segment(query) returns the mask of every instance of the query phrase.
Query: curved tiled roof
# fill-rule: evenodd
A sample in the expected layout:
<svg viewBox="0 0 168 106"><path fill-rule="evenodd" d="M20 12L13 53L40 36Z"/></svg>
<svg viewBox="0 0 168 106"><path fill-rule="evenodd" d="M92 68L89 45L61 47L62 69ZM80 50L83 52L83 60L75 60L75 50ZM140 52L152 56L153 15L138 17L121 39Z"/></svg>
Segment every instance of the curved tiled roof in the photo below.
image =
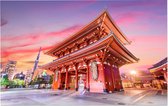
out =
<svg viewBox="0 0 168 106"><path fill-rule="evenodd" d="M167 57L165 58L152 66L152 67L148 69L151 69L156 68L162 66L162 65L167 63Z"/></svg>

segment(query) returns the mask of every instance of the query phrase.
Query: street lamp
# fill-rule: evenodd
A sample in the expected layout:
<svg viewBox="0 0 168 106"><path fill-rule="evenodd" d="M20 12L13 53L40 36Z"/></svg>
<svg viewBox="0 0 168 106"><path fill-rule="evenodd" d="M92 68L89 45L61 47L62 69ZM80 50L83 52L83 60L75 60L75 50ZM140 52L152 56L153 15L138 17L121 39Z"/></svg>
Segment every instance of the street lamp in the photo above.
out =
<svg viewBox="0 0 168 106"><path fill-rule="evenodd" d="M130 72L131 75L136 75L138 73L134 70L133 70L131 71Z"/></svg>
<svg viewBox="0 0 168 106"><path fill-rule="evenodd" d="M130 72L132 79L133 86L135 87L135 83L134 85L135 81L135 75L138 73L134 70L131 70Z"/></svg>

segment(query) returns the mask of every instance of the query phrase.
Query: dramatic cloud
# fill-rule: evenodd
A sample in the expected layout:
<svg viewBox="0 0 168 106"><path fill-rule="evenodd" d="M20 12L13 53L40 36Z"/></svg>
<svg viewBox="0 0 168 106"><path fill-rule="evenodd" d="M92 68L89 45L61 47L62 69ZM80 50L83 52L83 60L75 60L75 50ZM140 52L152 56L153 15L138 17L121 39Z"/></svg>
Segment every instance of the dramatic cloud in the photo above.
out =
<svg viewBox="0 0 168 106"><path fill-rule="evenodd" d="M80 25L76 25L72 26L68 28L64 29L60 31L45 33L40 33L25 35L21 35L12 37L10 36L4 36L6 35L2 36L2 39L4 42L9 41L19 41L24 40L37 41L35 42L42 40L46 40L46 38L49 39L47 38L58 36L60 37L65 36L70 36L68 35L73 33L71 32L73 32L80 28L82 26Z"/></svg>
<svg viewBox="0 0 168 106"><path fill-rule="evenodd" d="M126 14L122 14L117 17L116 22L119 24L129 24L134 22L138 22L136 21L140 18L137 17L141 16L142 13L124 13Z"/></svg>
<svg viewBox="0 0 168 106"><path fill-rule="evenodd" d="M23 47L24 47L36 44L42 42L46 42L48 40L56 41L56 40L64 39L70 36L82 26L78 25L75 25L73 26L72 26L68 28L64 29L60 31L45 33L39 33L27 35L13 36L15 37L7 36L2 36L2 48L3 50L8 49ZM54 42L56 43L58 42ZM56 38L58 39L55 39ZM14 42L16 43L13 43Z"/></svg>
<svg viewBox="0 0 168 106"><path fill-rule="evenodd" d="M65 29L58 31L46 33L38 34L23 35L19 36L12 37L10 36L2 36L2 52L1 50L3 61L6 61L11 58L17 60L23 58L27 58L31 56L33 55L31 54L38 52L40 46L38 46L36 45L42 42L43 42L47 43L48 44L42 45L42 50L45 51L51 49L53 47L53 43L52 45L51 41L57 44L62 40L67 38L71 36L75 31L80 30L78 29L82 26L78 25L76 25ZM22 54L23 55L16 56L14 56L18 54ZM50 41L51 42L47 42L49 39ZM13 43L14 42L16 43Z"/></svg>
<svg viewBox="0 0 168 106"><path fill-rule="evenodd" d="M13 55L20 54L24 54L22 55L29 53L30 53L30 57L31 55L31 53L35 53L39 51L39 48L25 49L27 48L23 49L13 50L9 50L5 49L7 50L2 50L2 58L5 57L10 57L11 55L15 56ZM46 47L43 47L42 50L48 50L52 48L54 46L50 46ZM26 54L25 57L27 57ZM17 57L20 58L21 58L21 57ZM23 58L24 57L22 57L22 58Z"/></svg>

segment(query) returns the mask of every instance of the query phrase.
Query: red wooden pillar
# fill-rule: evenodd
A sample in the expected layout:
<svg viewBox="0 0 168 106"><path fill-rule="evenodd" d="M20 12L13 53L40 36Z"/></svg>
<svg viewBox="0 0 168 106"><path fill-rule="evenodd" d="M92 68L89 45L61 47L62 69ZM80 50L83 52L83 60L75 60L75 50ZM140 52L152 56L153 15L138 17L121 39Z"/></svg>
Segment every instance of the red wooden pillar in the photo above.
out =
<svg viewBox="0 0 168 106"><path fill-rule="evenodd" d="M61 86L61 69L59 72L59 77L58 81L59 79L58 84L58 89L59 89L63 88Z"/></svg>
<svg viewBox="0 0 168 106"><path fill-rule="evenodd" d="M78 70L76 66L75 67L75 90L78 91Z"/></svg>
<svg viewBox="0 0 168 106"><path fill-rule="evenodd" d="M113 84L112 82L113 90L117 89L116 88L116 82L114 72L114 68L112 63L111 68L112 80Z"/></svg>
<svg viewBox="0 0 168 106"><path fill-rule="evenodd" d="M115 75L116 73L115 78L116 85L115 83L116 88L115 86L116 90L120 91L122 88L121 80L119 71L118 67L114 66L116 67L114 68L115 70Z"/></svg>
<svg viewBox="0 0 168 106"><path fill-rule="evenodd" d="M103 92L108 92L106 84L105 75L105 71L104 64L101 60L101 66L102 76L103 88Z"/></svg>
<svg viewBox="0 0 168 106"><path fill-rule="evenodd" d="M87 74L86 79L87 77L86 82L87 85L85 86L87 87L87 91L90 91L90 83L89 70L89 65L87 63Z"/></svg>
<svg viewBox="0 0 168 106"><path fill-rule="evenodd" d="M56 75L56 71L54 71L54 73L52 85L52 89L54 90L55 89L54 82L55 84Z"/></svg>
<svg viewBox="0 0 168 106"><path fill-rule="evenodd" d="M113 74L113 71L111 65L108 64L107 67L108 67L109 75L109 80L110 78L109 83L109 91L112 92L114 91L114 81L113 76L114 78Z"/></svg>
<svg viewBox="0 0 168 106"><path fill-rule="evenodd" d="M65 84L65 88L67 91L68 87L68 69L66 67L66 71Z"/></svg>
<svg viewBox="0 0 168 106"><path fill-rule="evenodd" d="M100 69L101 69L101 73L102 73L103 92L108 92L108 90L107 90L107 83L106 83L106 80L105 77L107 77L105 76L104 58L106 53L103 52L103 50L100 50L100 57L99 57L99 55L96 55L96 60L97 62L100 62ZM106 49L105 49L106 50ZM101 58L100 58L101 57Z"/></svg>
<svg viewBox="0 0 168 106"><path fill-rule="evenodd" d="M117 67L118 78L118 82L119 90L123 89L122 88L122 83L120 75L119 68Z"/></svg>
<svg viewBox="0 0 168 106"><path fill-rule="evenodd" d="M114 89L118 91L119 89L119 77L118 68L117 70L116 66L114 66L115 76L115 85L116 89Z"/></svg>
<svg viewBox="0 0 168 106"><path fill-rule="evenodd" d="M167 82L167 71L163 71L165 81Z"/></svg>

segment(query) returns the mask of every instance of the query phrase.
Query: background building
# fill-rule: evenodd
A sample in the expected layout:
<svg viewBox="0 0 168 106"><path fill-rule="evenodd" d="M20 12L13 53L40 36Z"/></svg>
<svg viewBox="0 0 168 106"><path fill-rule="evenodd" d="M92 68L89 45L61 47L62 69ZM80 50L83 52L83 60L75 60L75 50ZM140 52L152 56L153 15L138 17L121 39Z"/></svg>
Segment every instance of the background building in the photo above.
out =
<svg viewBox="0 0 168 106"><path fill-rule="evenodd" d="M31 82L32 74L32 70L30 69L29 71L28 69L25 75L25 85L27 85Z"/></svg>
<svg viewBox="0 0 168 106"><path fill-rule="evenodd" d="M167 89L167 79L168 81L167 76L167 57L165 58L152 66L153 67L149 68L149 70L153 75L155 79L154 79L152 83L155 88L162 89Z"/></svg>
<svg viewBox="0 0 168 106"><path fill-rule="evenodd" d="M152 86L152 81L154 78L152 74L147 71L136 71L136 73L135 71L133 75L130 71L130 73L125 73L127 74L123 73L121 75L122 83L124 88L136 87L137 88L151 88Z"/></svg>
<svg viewBox="0 0 168 106"><path fill-rule="evenodd" d="M9 60L5 67L3 71L4 73L8 74L9 81L10 80L12 80L14 75L13 76L14 72L15 70L16 72L16 63L18 62L14 61L10 60L10 62Z"/></svg>

